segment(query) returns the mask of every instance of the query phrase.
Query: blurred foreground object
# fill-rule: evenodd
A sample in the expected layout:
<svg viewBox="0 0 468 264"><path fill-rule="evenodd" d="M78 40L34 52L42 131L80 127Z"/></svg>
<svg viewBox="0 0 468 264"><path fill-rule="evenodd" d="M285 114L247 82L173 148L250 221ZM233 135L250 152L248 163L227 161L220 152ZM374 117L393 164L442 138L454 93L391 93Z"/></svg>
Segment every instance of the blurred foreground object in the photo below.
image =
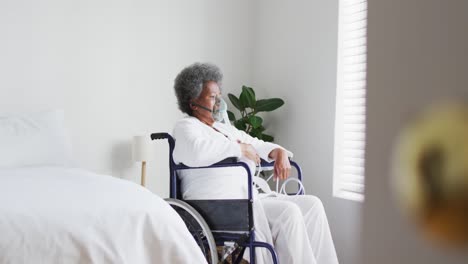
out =
<svg viewBox="0 0 468 264"><path fill-rule="evenodd" d="M449 245L468 246L468 104L443 104L430 109L405 128L399 136L395 151L394 162L394 175L396 191L400 203L418 225L432 238Z"/></svg>

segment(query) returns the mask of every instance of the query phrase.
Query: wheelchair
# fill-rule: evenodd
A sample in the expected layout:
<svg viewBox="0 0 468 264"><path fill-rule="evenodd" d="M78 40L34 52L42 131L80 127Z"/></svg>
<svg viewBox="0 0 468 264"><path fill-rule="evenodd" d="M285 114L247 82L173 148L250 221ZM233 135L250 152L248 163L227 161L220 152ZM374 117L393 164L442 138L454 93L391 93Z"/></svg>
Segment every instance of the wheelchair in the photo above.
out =
<svg viewBox="0 0 468 264"><path fill-rule="evenodd" d="M165 199L181 217L203 253L208 263L213 264L226 263L228 257L230 257L233 263L237 264L241 262L246 248L249 248L250 258L250 263L255 264L255 248L265 248L270 252L274 264L278 263L277 255L272 245L267 243L255 240L255 232L253 215L252 176L249 167L245 162L238 162L236 158L229 158L210 166L198 167L189 167L182 164L175 164L172 156L175 145L175 140L169 133L153 133L150 140L160 140L167 139L169 146L170 195L170 198ZM247 199L212 200L183 200L180 190L180 181L177 176L178 171L191 169L221 168L222 167L242 167L246 170L248 177L248 195ZM292 167L296 168L298 180L302 181L302 171L299 165L295 161L290 161ZM269 163L262 160L261 167L272 167L274 163ZM223 252L220 260L217 249L218 245L223 247Z"/></svg>

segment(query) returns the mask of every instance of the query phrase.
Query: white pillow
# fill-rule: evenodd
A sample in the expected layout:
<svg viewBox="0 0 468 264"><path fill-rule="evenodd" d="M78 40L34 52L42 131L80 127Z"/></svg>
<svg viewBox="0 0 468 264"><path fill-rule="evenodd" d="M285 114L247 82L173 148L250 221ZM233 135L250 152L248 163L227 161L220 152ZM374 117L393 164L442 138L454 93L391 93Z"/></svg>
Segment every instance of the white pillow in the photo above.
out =
<svg viewBox="0 0 468 264"><path fill-rule="evenodd" d="M64 112L59 110L30 114L21 114L0 116L0 168L14 168L28 166L37 166L50 165L67 166L71 165L71 145L64 126Z"/></svg>

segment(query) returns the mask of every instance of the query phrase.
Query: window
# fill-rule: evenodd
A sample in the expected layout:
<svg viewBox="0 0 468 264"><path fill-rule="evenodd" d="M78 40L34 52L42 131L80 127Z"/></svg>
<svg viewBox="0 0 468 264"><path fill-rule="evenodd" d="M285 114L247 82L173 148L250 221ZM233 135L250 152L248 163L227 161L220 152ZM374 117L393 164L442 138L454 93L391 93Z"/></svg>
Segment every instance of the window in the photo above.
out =
<svg viewBox="0 0 468 264"><path fill-rule="evenodd" d="M367 21L367 0L340 0L339 7L338 52L337 82L335 128L334 165L333 192L335 197L361 201L364 199L364 157L365 145L366 73L366 43Z"/></svg>

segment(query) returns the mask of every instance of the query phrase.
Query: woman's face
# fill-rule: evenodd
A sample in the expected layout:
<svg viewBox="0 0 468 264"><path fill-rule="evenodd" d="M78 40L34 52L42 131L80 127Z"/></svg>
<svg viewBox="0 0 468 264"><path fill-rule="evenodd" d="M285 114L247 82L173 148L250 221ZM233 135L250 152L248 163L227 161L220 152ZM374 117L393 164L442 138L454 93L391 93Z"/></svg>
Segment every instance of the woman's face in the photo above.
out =
<svg viewBox="0 0 468 264"><path fill-rule="evenodd" d="M214 122L211 112L206 109L213 110L218 109L219 105L219 98L221 98L221 93L219 87L217 83L213 81L210 81L205 84L203 89L199 97L193 100L192 110L193 110L193 115L199 119L210 123ZM203 107L208 108L204 109Z"/></svg>

